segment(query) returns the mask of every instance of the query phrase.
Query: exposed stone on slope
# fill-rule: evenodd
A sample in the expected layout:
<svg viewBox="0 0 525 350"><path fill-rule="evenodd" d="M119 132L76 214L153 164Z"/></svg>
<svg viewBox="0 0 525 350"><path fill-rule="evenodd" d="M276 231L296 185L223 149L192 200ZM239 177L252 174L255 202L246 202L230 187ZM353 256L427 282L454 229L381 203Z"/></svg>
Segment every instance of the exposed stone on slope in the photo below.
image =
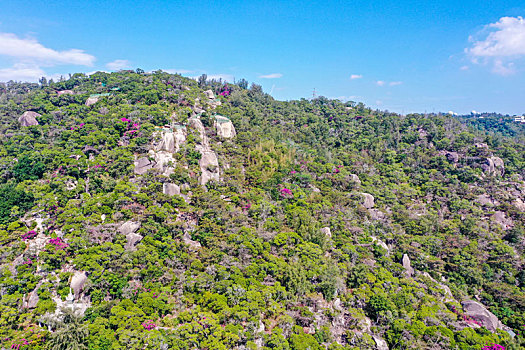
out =
<svg viewBox="0 0 525 350"><path fill-rule="evenodd" d="M465 315L478 322L483 326L489 330L493 332L497 329L503 329L503 325L496 316L485 308L481 303L474 301L470 300L462 301L462 305L465 312Z"/></svg>
<svg viewBox="0 0 525 350"><path fill-rule="evenodd" d="M216 129L217 135L220 137L230 139L228 138L232 138L236 136L236 131L234 126L230 119L227 118L219 115L214 116L214 126Z"/></svg>
<svg viewBox="0 0 525 350"><path fill-rule="evenodd" d="M214 94L212 90L207 90L205 91L204 92L204 93L208 99L212 100L216 98L215 97Z"/></svg>
<svg viewBox="0 0 525 350"><path fill-rule="evenodd" d="M156 151L150 150L150 155L154 158L155 162L154 168L160 171L164 176L168 176L173 173L176 162L175 158L173 157L173 153L165 151Z"/></svg>
<svg viewBox="0 0 525 350"><path fill-rule="evenodd" d="M130 234L126 235L127 242L124 248L128 251L131 251L135 249L135 245L142 240L143 237L140 235L136 233L128 233Z"/></svg>
<svg viewBox="0 0 525 350"><path fill-rule="evenodd" d="M372 337L374 340L376 344L376 349L379 350L390 350L386 341L380 337L376 335L372 335Z"/></svg>
<svg viewBox="0 0 525 350"><path fill-rule="evenodd" d="M192 240L190 236L186 231L183 235L182 239L184 243L188 245L192 248L194 249L198 249L201 248L201 244L197 241Z"/></svg>
<svg viewBox="0 0 525 350"><path fill-rule="evenodd" d="M331 231L329 227L324 227L320 229L321 233L327 237L331 238L332 236Z"/></svg>
<svg viewBox="0 0 525 350"><path fill-rule="evenodd" d="M492 217L493 221L494 221L500 225L505 230L509 229L513 227L513 220L510 218L506 217L505 212L501 211L496 211Z"/></svg>
<svg viewBox="0 0 525 350"><path fill-rule="evenodd" d="M501 176L505 173L504 163L502 159L498 157L490 157L485 159L485 161L481 166L482 170L488 175L495 176Z"/></svg>
<svg viewBox="0 0 525 350"><path fill-rule="evenodd" d="M169 196L180 195L180 188L178 185L170 183L164 183L163 186L163 193Z"/></svg>
<svg viewBox="0 0 525 350"><path fill-rule="evenodd" d="M370 236L370 237L372 240L372 242L374 242L378 245L380 246L387 251L387 255L389 254L390 250L386 243L374 236Z"/></svg>
<svg viewBox="0 0 525 350"><path fill-rule="evenodd" d="M402 258L402 264L405 270L405 274L409 277L410 277L414 274L414 270L411 266L411 262L410 259L407 254L404 254Z"/></svg>
<svg viewBox="0 0 525 350"><path fill-rule="evenodd" d="M204 185L211 180L219 181L219 166L217 157L215 153L216 152L208 151L203 152L199 163L201 170L200 185Z"/></svg>
<svg viewBox="0 0 525 350"><path fill-rule="evenodd" d="M160 151L175 152L176 150L176 144L174 134L170 129L166 129L161 131L161 140L160 142L155 148L156 151Z"/></svg>
<svg viewBox="0 0 525 350"><path fill-rule="evenodd" d="M136 231L140 228L141 224L137 222L128 221L119 227L118 231L122 234L126 236L127 242L124 248L128 251L133 250L134 250L135 245L143 238L142 236L136 233Z"/></svg>
<svg viewBox="0 0 525 350"><path fill-rule="evenodd" d="M23 305L23 307L31 309L36 308L37 305L39 301L39 297L37 291L38 288L35 288L35 290L28 294L27 298L26 296L26 301Z"/></svg>
<svg viewBox="0 0 525 350"><path fill-rule="evenodd" d="M36 118L41 116L40 114L33 111L26 111L20 116L18 120L22 127L32 126L39 125L39 124Z"/></svg>
<svg viewBox="0 0 525 350"><path fill-rule="evenodd" d="M350 174L350 177L352 181L358 185L361 185L361 181L358 176L359 175L354 174Z"/></svg>
<svg viewBox="0 0 525 350"><path fill-rule="evenodd" d="M519 210L525 212L525 202L520 198L516 198L514 202L514 206Z"/></svg>
<svg viewBox="0 0 525 350"><path fill-rule="evenodd" d="M99 98L100 97L90 97L86 100L85 104L86 106L90 106L96 104L98 102Z"/></svg>
<svg viewBox="0 0 525 350"><path fill-rule="evenodd" d="M364 198L363 206L368 209L369 209L373 208L375 204L374 203L374 198L371 194L365 193L361 193Z"/></svg>
<svg viewBox="0 0 525 350"><path fill-rule="evenodd" d="M88 278L85 272L83 271L76 271L71 279L70 286L70 287L74 292L75 299L79 299L78 298L83 289L86 282Z"/></svg>
<svg viewBox="0 0 525 350"><path fill-rule="evenodd" d="M482 195L478 195L474 201L479 204L485 206L493 206L494 204L494 203L490 197L486 194L480 194Z"/></svg>
<svg viewBox="0 0 525 350"><path fill-rule="evenodd" d="M134 171L136 174L141 175L145 174L148 170L153 168L155 164L147 157L141 157L134 162L134 167L135 165Z"/></svg>

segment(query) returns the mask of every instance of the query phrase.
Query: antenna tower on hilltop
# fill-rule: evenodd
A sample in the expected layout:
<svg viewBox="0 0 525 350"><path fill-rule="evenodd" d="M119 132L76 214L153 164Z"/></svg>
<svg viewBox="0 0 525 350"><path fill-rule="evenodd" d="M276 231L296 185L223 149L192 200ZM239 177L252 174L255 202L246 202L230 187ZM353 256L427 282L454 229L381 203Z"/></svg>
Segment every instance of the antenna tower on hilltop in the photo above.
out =
<svg viewBox="0 0 525 350"><path fill-rule="evenodd" d="M312 99L315 99L317 97L316 93L316 89L314 87L312 95Z"/></svg>

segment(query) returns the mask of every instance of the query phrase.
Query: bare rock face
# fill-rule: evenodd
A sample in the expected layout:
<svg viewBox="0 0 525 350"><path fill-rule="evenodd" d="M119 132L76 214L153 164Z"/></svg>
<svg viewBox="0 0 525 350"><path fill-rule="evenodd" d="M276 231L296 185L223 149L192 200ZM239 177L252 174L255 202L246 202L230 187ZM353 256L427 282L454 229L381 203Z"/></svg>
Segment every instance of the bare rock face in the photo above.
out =
<svg viewBox="0 0 525 350"><path fill-rule="evenodd" d="M484 162L481 166L482 170L488 175L495 176L501 176L505 173L504 163L502 159L498 157L490 157L485 159L485 164Z"/></svg>
<svg viewBox="0 0 525 350"><path fill-rule="evenodd" d="M37 305L39 301L39 297L37 293L37 291L36 289L28 295L27 302L25 306L27 308L31 309L36 308Z"/></svg>
<svg viewBox="0 0 525 350"><path fill-rule="evenodd" d="M75 93L71 90L61 90L63 91L58 91L57 93L59 96L64 95L72 95Z"/></svg>
<svg viewBox="0 0 525 350"><path fill-rule="evenodd" d="M182 127L178 128L176 128L174 132L175 146L175 152L178 152L180 148L180 146L186 142L186 129Z"/></svg>
<svg viewBox="0 0 525 350"><path fill-rule="evenodd" d="M496 211L492 217L493 220L500 225L505 230L509 229L513 227L513 220L510 218L506 217L505 212L500 211Z"/></svg>
<svg viewBox="0 0 525 350"><path fill-rule="evenodd" d="M36 118L41 116L40 114L32 111L26 111L18 118L19 122L23 127L39 125L39 124Z"/></svg>
<svg viewBox="0 0 525 350"><path fill-rule="evenodd" d="M214 94L212 90L207 90L203 92L205 93L204 94L208 97L207 98L211 100L215 99L215 98Z"/></svg>
<svg viewBox="0 0 525 350"><path fill-rule="evenodd" d="M515 207L520 210L524 212L525 212L525 203L521 198L517 198L514 202Z"/></svg>
<svg viewBox="0 0 525 350"><path fill-rule="evenodd" d="M142 240L143 237L140 235L136 233L128 233L130 234L126 235L127 242L124 248L127 251L131 251L135 250L135 245Z"/></svg>
<svg viewBox="0 0 525 350"><path fill-rule="evenodd" d="M374 340L375 341L377 350L390 350L386 341L380 337L376 335L372 335L372 337Z"/></svg>
<svg viewBox="0 0 525 350"><path fill-rule="evenodd" d="M216 127L217 134L219 137L228 139L236 136L236 131L234 126L232 122L228 118L218 115L215 116L214 125L215 129Z"/></svg>
<svg viewBox="0 0 525 350"><path fill-rule="evenodd" d="M354 174L350 174L350 179L351 177L352 182L356 183L357 185L361 185L361 182L358 176L359 175Z"/></svg>
<svg viewBox="0 0 525 350"><path fill-rule="evenodd" d="M148 170L153 168L155 164L147 157L144 157L140 158L134 162L135 167L134 170L135 174L141 175L146 173Z"/></svg>
<svg viewBox="0 0 525 350"><path fill-rule="evenodd" d="M118 228L118 230L121 234L126 235L131 234L129 233L134 233L140 228L141 224L138 222L126 221L128 222L126 222Z"/></svg>
<svg viewBox="0 0 525 350"><path fill-rule="evenodd" d="M380 221L384 221L386 217L385 213L377 209L369 209L370 216L372 220Z"/></svg>
<svg viewBox="0 0 525 350"><path fill-rule="evenodd" d="M216 152L209 151L201 153L203 154L199 162L200 167L202 172L200 180L201 185L204 185L211 180L219 181L219 166L217 157L215 153Z"/></svg>
<svg viewBox="0 0 525 350"><path fill-rule="evenodd" d="M97 97L90 97L86 100L85 104L86 106L90 106L96 104L98 102L99 98Z"/></svg>
<svg viewBox="0 0 525 350"><path fill-rule="evenodd" d="M363 206L368 209L369 209L373 208L375 204L374 203L374 198L371 194L365 193L361 193L364 198L364 201Z"/></svg>
<svg viewBox="0 0 525 350"><path fill-rule="evenodd" d="M493 332L497 329L503 329L503 325L496 316L485 308L481 303L472 300L462 301L462 305L466 315L472 319L478 322L483 326L489 330Z"/></svg>
<svg viewBox="0 0 525 350"><path fill-rule="evenodd" d="M406 275L409 277L410 277L414 274L414 270L411 266L411 262L407 254L404 254L402 258L402 264L405 270Z"/></svg>
<svg viewBox="0 0 525 350"><path fill-rule="evenodd" d="M180 188L178 185L170 183L164 183L163 186L163 193L169 196L180 195Z"/></svg>
<svg viewBox="0 0 525 350"><path fill-rule="evenodd" d="M201 248L201 244L197 241L192 240L188 233L186 231L183 235L182 239L184 243L188 245L193 249L197 249Z"/></svg>
<svg viewBox="0 0 525 350"><path fill-rule="evenodd" d="M474 201L479 204L485 206L493 206L494 204L490 197L486 194L481 194L483 195L478 195Z"/></svg>
<svg viewBox="0 0 525 350"><path fill-rule="evenodd" d="M134 250L135 246L143 237L135 232L140 228L141 224L137 222L128 221L122 225L118 230L120 233L126 236L127 242L124 248L128 251Z"/></svg>
<svg viewBox="0 0 525 350"><path fill-rule="evenodd" d="M83 271L76 271L73 276L70 283L70 287L74 292L75 299L78 299L79 296L82 291L85 284L88 278L85 272Z"/></svg>
<svg viewBox="0 0 525 350"><path fill-rule="evenodd" d="M440 155L444 155L450 163L458 163L459 159L459 155L457 152L441 151L439 153Z"/></svg>
<svg viewBox="0 0 525 350"><path fill-rule="evenodd" d="M371 241L374 242L378 245L380 246L387 251L387 255L390 251L390 250L386 243L376 237L372 236L369 237L373 240Z"/></svg>
<svg viewBox="0 0 525 350"><path fill-rule="evenodd" d="M504 162L501 158L497 157L493 157L489 158L491 159L494 165L494 170L496 175L500 175L500 176L504 175L505 171Z"/></svg>
<svg viewBox="0 0 525 350"><path fill-rule="evenodd" d="M159 144L156 148L157 151L161 151L174 152L176 148L176 144L174 134L171 130L164 130L161 136L161 140Z"/></svg>
<svg viewBox="0 0 525 350"><path fill-rule="evenodd" d="M172 152L162 151L155 152L150 150L151 155L155 158L155 163L154 168L159 170L163 175L168 176L174 171L174 165L176 164L176 160L173 156Z"/></svg>
<svg viewBox="0 0 525 350"><path fill-rule="evenodd" d="M322 234L323 234L327 237L331 238L332 236L331 231L329 227L322 227L324 228L320 228L322 229L320 230Z"/></svg>

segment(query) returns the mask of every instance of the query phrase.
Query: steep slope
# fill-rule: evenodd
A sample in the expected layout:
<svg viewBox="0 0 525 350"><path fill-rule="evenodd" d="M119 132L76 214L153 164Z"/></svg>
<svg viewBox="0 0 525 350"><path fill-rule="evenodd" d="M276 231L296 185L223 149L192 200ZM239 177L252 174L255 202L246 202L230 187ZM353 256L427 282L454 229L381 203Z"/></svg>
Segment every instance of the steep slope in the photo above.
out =
<svg viewBox="0 0 525 350"><path fill-rule="evenodd" d="M370 110L363 105L324 99L277 102L255 85L248 89L244 80L237 85L192 80L158 71L151 73L124 71L117 73L75 74L68 80L43 86L10 83L1 89L0 186L0 336L4 347L40 349L82 343L92 349L479 349L492 342L514 350L524 348L525 274L523 270L525 207L525 147L523 134L484 133L448 116L399 115Z"/></svg>

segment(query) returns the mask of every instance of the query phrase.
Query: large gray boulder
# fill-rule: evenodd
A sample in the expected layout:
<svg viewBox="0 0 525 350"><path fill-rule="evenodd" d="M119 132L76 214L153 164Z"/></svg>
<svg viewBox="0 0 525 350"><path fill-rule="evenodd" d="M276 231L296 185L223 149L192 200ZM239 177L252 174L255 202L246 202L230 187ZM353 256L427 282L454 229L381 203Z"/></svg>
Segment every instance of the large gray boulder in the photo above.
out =
<svg viewBox="0 0 525 350"><path fill-rule="evenodd" d="M208 99L212 100L216 98L215 97L214 94L212 90L207 90L205 91L204 92L204 93Z"/></svg>
<svg viewBox="0 0 525 350"><path fill-rule="evenodd" d="M124 248L127 251L131 251L135 250L135 245L142 240L143 237L140 235L136 233L128 233L130 234L126 235L127 242Z"/></svg>
<svg viewBox="0 0 525 350"><path fill-rule="evenodd" d="M217 156L215 153L216 152L209 151L203 152L199 163L201 169L201 173L200 184L204 185L211 180L219 181L219 166Z"/></svg>
<svg viewBox="0 0 525 350"><path fill-rule="evenodd" d="M90 97L86 100L85 104L86 106L90 106L95 104L99 101L99 97Z"/></svg>
<svg viewBox="0 0 525 350"><path fill-rule="evenodd" d="M71 279L70 286L70 287L74 292L75 299L79 299L78 298L83 289L86 282L88 278L85 272L83 271L76 271Z"/></svg>
<svg viewBox="0 0 525 350"><path fill-rule="evenodd" d="M219 137L228 139L236 136L236 131L234 126L232 122L228 118L218 115L217 114L214 118L214 126L216 129L217 134Z"/></svg>
<svg viewBox="0 0 525 350"><path fill-rule="evenodd" d="M478 322L484 327L493 332L497 329L503 329L503 325L496 316L485 308L481 303L474 301L470 300L462 301L462 305L465 312L465 315L469 317L469 318Z"/></svg>
<svg viewBox="0 0 525 350"><path fill-rule="evenodd" d="M178 185L170 183L164 183L163 186L163 193L169 196L180 195L180 188Z"/></svg>
<svg viewBox="0 0 525 350"><path fill-rule="evenodd" d="M361 182L358 176L359 175L354 174L350 174L350 178L352 182L356 183L357 185L361 185Z"/></svg>
<svg viewBox="0 0 525 350"><path fill-rule="evenodd" d="M156 148L157 151L161 151L174 152L176 149L176 144L174 134L171 130L163 130L161 136L161 140L157 147Z"/></svg>
<svg viewBox="0 0 525 350"><path fill-rule="evenodd" d="M155 163L151 161L148 157L143 157L141 158L140 158L134 162L134 167L135 165L134 171L136 174L141 175L145 174L148 170L153 168L155 165Z"/></svg>
<svg viewBox="0 0 525 350"><path fill-rule="evenodd" d="M374 198L371 194L365 193L361 193L364 199L363 206L368 209L369 209L373 208L375 204L374 203Z"/></svg>
<svg viewBox="0 0 525 350"><path fill-rule="evenodd" d="M405 270L405 274L409 277L410 277L414 274L414 270L411 266L411 262L410 259L407 254L404 254L402 258L402 264Z"/></svg>
<svg viewBox="0 0 525 350"><path fill-rule="evenodd" d="M322 229L320 230L322 234L329 238L333 237L332 236L331 231L329 227L322 227L324 228L320 228Z"/></svg>
<svg viewBox="0 0 525 350"><path fill-rule="evenodd" d="M23 127L39 125L39 124L36 118L41 116L40 114L32 111L26 111L18 118L19 122Z"/></svg>
<svg viewBox="0 0 525 350"><path fill-rule="evenodd" d="M389 350L389 348L387 342L382 338L376 335L372 335L372 337L374 340L375 341L377 350Z"/></svg>
<svg viewBox="0 0 525 350"><path fill-rule="evenodd" d="M155 152L154 151L150 151L155 160L155 164L154 168L159 170L164 176L168 176L173 173L176 162L172 152L163 151L159 151Z"/></svg>

